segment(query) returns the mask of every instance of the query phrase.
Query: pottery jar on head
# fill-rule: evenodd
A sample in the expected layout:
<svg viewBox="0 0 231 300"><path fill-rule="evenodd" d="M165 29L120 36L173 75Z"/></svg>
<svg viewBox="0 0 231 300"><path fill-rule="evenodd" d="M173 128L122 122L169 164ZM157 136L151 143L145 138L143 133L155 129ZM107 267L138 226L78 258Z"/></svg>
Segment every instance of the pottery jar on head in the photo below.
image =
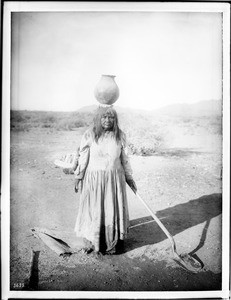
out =
<svg viewBox="0 0 231 300"><path fill-rule="evenodd" d="M99 102L102 104L111 105L116 102L119 96L119 89L115 81L115 76L113 75L102 75L100 80L96 86L95 89L94 94L98 102Z"/></svg>

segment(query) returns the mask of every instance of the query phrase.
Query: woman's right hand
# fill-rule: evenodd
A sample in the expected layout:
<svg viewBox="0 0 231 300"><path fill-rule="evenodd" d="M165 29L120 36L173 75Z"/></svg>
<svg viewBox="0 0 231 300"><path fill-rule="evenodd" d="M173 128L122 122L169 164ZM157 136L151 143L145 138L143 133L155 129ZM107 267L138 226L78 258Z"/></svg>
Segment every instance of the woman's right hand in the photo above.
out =
<svg viewBox="0 0 231 300"><path fill-rule="evenodd" d="M136 194L137 190L137 187L135 181L131 178L126 178L126 180L127 184L128 184L135 194Z"/></svg>
<svg viewBox="0 0 231 300"><path fill-rule="evenodd" d="M78 191L82 189L82 180L80 179L75 179L75 184L74 189L77 194L78 192Z"/></svg>

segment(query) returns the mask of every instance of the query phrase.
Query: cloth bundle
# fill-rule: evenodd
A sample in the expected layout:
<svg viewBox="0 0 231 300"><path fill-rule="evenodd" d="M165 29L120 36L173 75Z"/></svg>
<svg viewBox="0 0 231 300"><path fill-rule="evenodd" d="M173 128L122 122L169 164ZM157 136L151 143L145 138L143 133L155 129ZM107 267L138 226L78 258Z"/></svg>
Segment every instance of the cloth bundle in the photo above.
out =
<svg viewBox="0 0 231 300"><path fill-rule="evenodd" d="M53 251L60 256L65 255L70 255L74 253L76 253L83 249L91 248L91 243L85 239L83 238L76 237L76 235L74 231L66 231L52 230L44 228L35 227L31 229L33 236L34 236L39 239L47 246Z"/></svg>

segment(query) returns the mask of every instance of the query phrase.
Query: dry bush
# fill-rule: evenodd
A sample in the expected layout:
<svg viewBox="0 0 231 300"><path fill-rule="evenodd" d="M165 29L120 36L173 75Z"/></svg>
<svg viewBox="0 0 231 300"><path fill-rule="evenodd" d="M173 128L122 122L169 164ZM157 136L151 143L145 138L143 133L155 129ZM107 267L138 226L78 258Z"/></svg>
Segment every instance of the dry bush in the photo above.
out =
<svg viewBox="0 0 231 300"><path fill-rule="evenodd" d="M81 114L77 112L55 112L33 111L11 111L11 130L18 131L22 131L29 130L33 128L47 128L57 130L72 130L76 128L85 127L91 123L92 119L92 114L86 113Z"/></svg>
<svg viewBox="0 0 231 300"><path fill-rule="evenodd" d="M215 116L203 116L187 117L175 118L175 125L177 125L182 128L183 128L186 135L192 135L213 134L218 135L222 134L222 117L217 115L213 115Z"/></svg>
<svg viewBox="0 0 231 300"><path fill-rule="evenodd" d="M72 130L76 128L85 127L87 126L87 124L86 122L82 120L68 119L62 119L58 121L54 126L55 129L60 130Z"/></svg>
<svg viewBox="0 0 231 300"><path fill-rule="evenodd" d="M121 127L124 131L126 133L128 146L130 154L140 155L144 156L156 154L161 149L167 145L168 134L165 126L162 126L161 120L153 120L153 116L146 116L139 114L135 115L121 114L120 116L119 114Z"/></svg>
<svg viewBox="0 0 231 300"><path fill-rule="evenodd" d="M15 124L11 124L11 130L16 131L29 131L31 128L29 124L25 123L13 123Z"/></svg>

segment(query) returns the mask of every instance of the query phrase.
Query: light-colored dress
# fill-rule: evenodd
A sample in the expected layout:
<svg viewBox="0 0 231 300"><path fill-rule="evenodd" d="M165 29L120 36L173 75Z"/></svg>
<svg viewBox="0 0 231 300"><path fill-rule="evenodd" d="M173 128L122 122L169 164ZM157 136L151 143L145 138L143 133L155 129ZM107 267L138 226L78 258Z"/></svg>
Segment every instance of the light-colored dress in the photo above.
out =
<svg viewBox="0 0 231 300"><path fill-rule="evenodd" d="M125 175L128 178L132 178L132 173L128 157L126 151L126 140L125 135L122 131L121 137L121 141L117 142L112 131L107 132L99 138L98 143L94 139L94 132L90 129L85 132L82 138L80 146L79 159L79 164L75 173L77 178L83 179L83 183L80 198L80 203L75 228L76 236L85 238L93 244L96 251L101 251L103 246L107 252L114 248L118 240L122 240L126 237L129 224L129 220L127 200Z"/></svg>

